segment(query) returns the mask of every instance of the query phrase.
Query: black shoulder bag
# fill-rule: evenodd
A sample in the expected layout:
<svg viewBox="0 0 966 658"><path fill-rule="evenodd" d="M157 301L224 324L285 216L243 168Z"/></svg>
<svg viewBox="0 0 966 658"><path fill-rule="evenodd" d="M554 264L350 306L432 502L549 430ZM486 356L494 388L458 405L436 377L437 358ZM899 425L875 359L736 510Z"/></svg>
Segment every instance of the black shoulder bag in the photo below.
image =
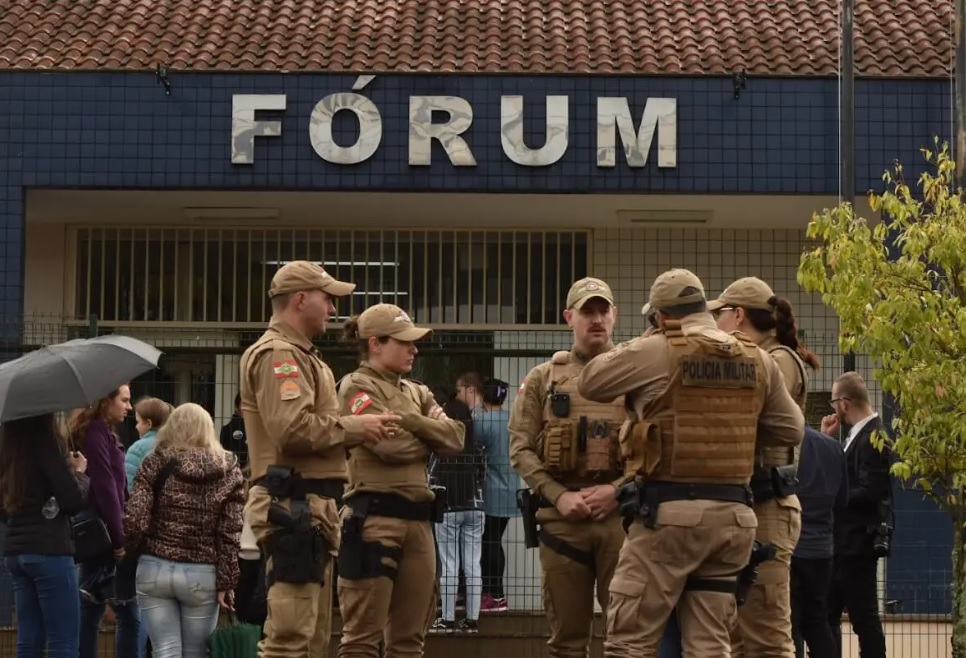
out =
<svg viewBox="0 0 966 658"><path fill-rule="evenodd" d="M74 561L79 564L103 557L112 551L113 545L105 524L95 511L87 509L71 518L72 533L75 550ZM166 481L176 466L176 462L172 458L161 469L153 486L154 502L150 524L145 537L151 534L156 524L157 504L160 493ZM144 540L143 538L137 552L138 554L143 550Z"/></svg>

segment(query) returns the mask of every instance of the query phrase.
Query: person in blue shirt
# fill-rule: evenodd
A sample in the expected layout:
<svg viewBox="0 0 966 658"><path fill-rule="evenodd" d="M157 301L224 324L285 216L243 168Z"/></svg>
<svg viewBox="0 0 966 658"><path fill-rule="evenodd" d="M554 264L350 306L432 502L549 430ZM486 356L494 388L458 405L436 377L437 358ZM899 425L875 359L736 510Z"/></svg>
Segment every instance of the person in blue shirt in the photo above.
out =
<svg viewBox="0 0 966 658"><path fill-rule="evenodd" d="M511 518L519 516L515 498L520 480L510 464L509 455L508 410L503 408L509 389L507 382L473 372L464 374L458 379L456 396L473 410L474 433L485 458L486 466L483 494L485 521L482 550L482 567L483 587L482 612L496 612L508 610L508 604L503 582L506 560L502 539Z"/></svg>
<svg viewBox="0 0 966 658"><path fill-rule="evenodd" d="M173 408L169 403L154 397L145 397L138 400L134 406L136 422L136 429L140 438L127 449L125 457L125 470L128 492L132 492L135 476L144 458L153 451L158 430L165 423Z"/></svg>
<svg viewBox="0 0 966 658"><path fill-rule="evenodd" d="M125 456L125 472L127 489L130 494L133 490L133 485L136 474L144 458L153 451L156 441L158 431L165 423L173 408L170 404L158 398L146 396L138 400L134 406L136 422L136 429L140 438L127 449ZM148 641L147 625L142 623L139 630L138 644L139 652L138 658L146 658Z"/></svg>

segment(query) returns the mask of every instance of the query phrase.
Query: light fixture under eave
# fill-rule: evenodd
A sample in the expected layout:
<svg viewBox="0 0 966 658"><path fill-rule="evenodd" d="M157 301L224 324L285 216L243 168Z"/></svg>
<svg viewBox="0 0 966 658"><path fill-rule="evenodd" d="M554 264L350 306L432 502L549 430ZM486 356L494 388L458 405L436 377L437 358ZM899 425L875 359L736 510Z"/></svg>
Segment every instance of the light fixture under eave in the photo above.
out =
<svg viewBox="0 0 966 658"><path fill-rule="evenodd" d="M328 267L399 267L400 263L389 261L308 261L315 264ZM281 266L292 261L288 260L266 260L261 262L264 265Z"/></svg>
<svg viewBox="0 0 966 658"><path fill-rule="evenodd" d="M643 209L639 210L619 210L615 212L619 224L644 225L658 225L671 226L700 225L707 224L713 217L713 211L700 209Z"/></svg>
<svg viewBox="0 0 966 658"><path fill-rule="evenodd" d="M193 219L254 220L260 220L279 219L280 211L276 208L244 207L218 207L184 207L182 211L185 218Z"/></svg>

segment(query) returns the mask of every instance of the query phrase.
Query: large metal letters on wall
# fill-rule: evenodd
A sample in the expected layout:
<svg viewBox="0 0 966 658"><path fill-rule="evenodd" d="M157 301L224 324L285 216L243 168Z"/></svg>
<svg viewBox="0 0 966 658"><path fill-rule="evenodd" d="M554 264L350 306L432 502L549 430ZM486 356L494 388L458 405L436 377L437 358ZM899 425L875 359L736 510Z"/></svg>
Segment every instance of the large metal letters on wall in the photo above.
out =
<svg viewBox="0 0 966 658"><path fill-rule="evenodd" d="M675 168L677 158L677 104L674 98L648 98L637 131L628 99L621 97L598 97L597 102L596 165L602 168L616 168L620 149L629 168L641 168L646 165L655 133L657 137L657 167ZM376 104L360 92L376 77L367 75L358 77L351 91L330 94L321 99L310 113L308 128L311 145L320 158L330 163L349 165L364 162L376 153L380 145L384 128L382 116ZM408 134L408 161L411 166L431 166L432 141L436 140L443 148L454 167L474 167L477 161L466 138L473 122L473 108L467 100L457 96L416 96L409 97ZM509 160L520 166L541 167L552 165L563 158L569 145L570 97L546 96L546 136L543 145L528 145L524 132L525 103L521 95L505 95L500 98L501 113L500 124L502 150ZM285 94L237 94L232 96L231 159L232 164L254 164L256 137L282 137L281 121L255 118L258 111L284 111L288 102ZM351 112L358 119L359 133L354 144L345 146L336 143L333 136L333 119L338 112Z"/></svg>

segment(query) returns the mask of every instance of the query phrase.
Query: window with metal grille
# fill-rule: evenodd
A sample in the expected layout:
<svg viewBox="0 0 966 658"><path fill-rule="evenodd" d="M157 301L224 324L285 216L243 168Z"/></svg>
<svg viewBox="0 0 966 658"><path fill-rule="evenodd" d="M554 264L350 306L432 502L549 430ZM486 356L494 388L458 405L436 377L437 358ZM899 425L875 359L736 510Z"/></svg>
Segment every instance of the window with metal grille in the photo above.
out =
<svg viewBox="0 0 966 658"><path fill-rule="evenodd" d="M283 263L300 258L322 264L334 277L358 284L355 294L338 304L340 320L379 302L395 303L408 311L416 321L442 327L560 325L566 294L572 282L588 274L590 241L588 231L506 230L340 230L227 228L89 227L77 229L76 280L73 303L78 317L97 316L101 322L198 322L230 324L263 323L271 313L267 292L273 273Z"/></svg>

